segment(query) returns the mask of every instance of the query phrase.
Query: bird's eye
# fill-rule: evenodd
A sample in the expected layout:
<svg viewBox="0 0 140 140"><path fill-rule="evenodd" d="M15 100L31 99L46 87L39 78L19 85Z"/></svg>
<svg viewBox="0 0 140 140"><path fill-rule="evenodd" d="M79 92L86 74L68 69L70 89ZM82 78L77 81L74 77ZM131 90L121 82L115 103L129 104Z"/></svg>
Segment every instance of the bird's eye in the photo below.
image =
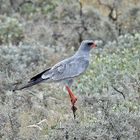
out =
<svg viewBox="0 0 140 140"><path fill-rule="evenodd" d="M89 41L88 46L90 46L94 43L92 42L90 42Z"/></svg>

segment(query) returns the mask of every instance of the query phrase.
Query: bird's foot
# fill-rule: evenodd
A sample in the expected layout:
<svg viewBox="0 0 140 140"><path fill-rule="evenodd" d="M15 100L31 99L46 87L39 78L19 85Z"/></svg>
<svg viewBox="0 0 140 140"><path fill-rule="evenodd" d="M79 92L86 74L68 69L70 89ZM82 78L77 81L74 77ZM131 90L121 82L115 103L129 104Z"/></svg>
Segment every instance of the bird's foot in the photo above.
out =
<svg viewBox="0 0 140 140"><path fill-rule="evenodd" d="M73 105L71 108L73 112L74 118L75 120L76 114L77 107Z"/></svg>
<svg viewBox="0 0 140 140"><path fill-rule="evenodd" d="M66 88L69 94L72 106L71 108L73 112L74 118L75 120L76 114L75 115L77 108L76 106L75 108L75 104L77 100L77 98L72 92L68 86L66 84Z"/></svg>
<svg viewBox="0 0 140 140"><path fill-rule="evenodd" d="M77 106L76 108L75 104L77 100L77 96L76 98L73 93L73 96L70 96L71 100L72 107L71 108L73 112L74 118L75 120L76 114Z"/></svg>
<svg viewBox="0 0 140 140"><path fill-rule="evenodd" d="M75 104L77 100L77 97L73 96L72 96L71 100L72 106L71 108L73 112L74 118L75 120L76 114L77 106L76 108Z"/></svg>

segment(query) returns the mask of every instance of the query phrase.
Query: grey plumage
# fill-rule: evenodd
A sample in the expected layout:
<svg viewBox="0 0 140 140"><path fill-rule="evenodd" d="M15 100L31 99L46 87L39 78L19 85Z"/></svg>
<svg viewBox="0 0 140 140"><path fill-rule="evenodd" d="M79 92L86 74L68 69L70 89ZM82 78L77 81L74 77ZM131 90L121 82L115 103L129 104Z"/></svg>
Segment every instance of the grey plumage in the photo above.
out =
<svg viewBox="0 0 140 140"><path fill-rule="evenodd" d="M86 58L82 57L72 57L68 59L67 59L63 61L62 61L50 69L51 70L45 73L41 76L42 79L46 79L49 78L48 81L51 82L55 82L59 81L58 82L66 79L70 79L80 75L81 74L85 71L88 66L89 62Z"/></svg>
<svg viewBox="0 0 140 140"><path fill-rule="evenodd" d="M89 53L92 47L91 46L95 43L91 40L85 40L84 42L83 40L77 52L72 56L62 61L61 61L52 67L42 72L31 78L27 85L24 86L18 89L21 89L29 87L41 82L45 81L46 82L54 82L67 81L73 79L73 78L78 76L83 73L84 73L87 68L89 64Z"/></svg>

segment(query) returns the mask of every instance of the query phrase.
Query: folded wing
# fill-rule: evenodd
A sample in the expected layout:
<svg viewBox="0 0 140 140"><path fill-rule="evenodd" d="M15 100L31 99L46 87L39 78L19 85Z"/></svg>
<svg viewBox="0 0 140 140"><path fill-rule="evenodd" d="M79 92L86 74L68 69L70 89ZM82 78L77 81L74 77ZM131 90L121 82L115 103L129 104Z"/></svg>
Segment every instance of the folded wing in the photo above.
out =
<svg viewBox="0 0 140 140"><path fill-rule="evenodd" d="M49 70L49 72L44 73L41 77L43 78L41 79L45 79L49 77L50 80L53 81L59 81L67 79L76 77L83 73L87 68L89 63L89 61L83 57L78 57L80 58L73 58L63 61L61 61L61 62L57 64Z"/></svg>

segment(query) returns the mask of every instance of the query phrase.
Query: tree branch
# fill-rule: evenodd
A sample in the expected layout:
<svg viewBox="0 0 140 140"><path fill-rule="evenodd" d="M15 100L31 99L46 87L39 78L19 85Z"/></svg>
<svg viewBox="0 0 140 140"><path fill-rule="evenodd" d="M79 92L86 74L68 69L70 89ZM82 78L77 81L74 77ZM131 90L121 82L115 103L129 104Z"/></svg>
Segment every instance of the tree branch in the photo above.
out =
<svg viewBox="0 0 140 140"><path fill-rule="evenodd" d="M121 94L125 100L125 96L123 92L118 90L116 87L112 86L114 90Z"/></svg>

